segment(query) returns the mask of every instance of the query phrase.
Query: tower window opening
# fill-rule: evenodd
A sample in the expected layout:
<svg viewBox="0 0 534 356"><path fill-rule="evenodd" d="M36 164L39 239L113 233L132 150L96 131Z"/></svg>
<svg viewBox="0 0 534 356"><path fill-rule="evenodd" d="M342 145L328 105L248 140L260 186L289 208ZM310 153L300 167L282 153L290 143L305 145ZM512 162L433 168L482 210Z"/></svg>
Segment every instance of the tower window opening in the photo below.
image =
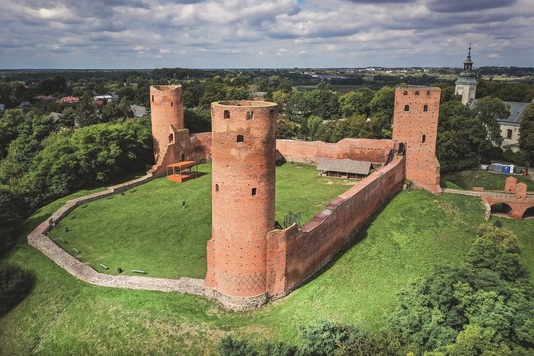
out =
<svg viewBox="0 0 534 356"><path fill-rule="evenodd" d="M253 111L247 111L246 116L246 120L252 120L253 118Z"/></svg>
<svg viewBox="0 0 534 356"><path fill-rule="evenodd" d="M237 135L237 142L244 142L244 136L242 135Z"/></svg>
<svg viewBox="0 0 534 356"><path fill-rule="evenodd" d="M415 91L415 95L419 95L419 91Z"/></svg>
<svg viewBox="0 0 534 356"><path fill-rule="evenodd" d="M154 95L151 96L152 102L154 102Z"/></svg>
<svg viewBox="0 0 534 356"><path fill-rule="evenodd" d="M422 143L425 143L426 139L426 135L424 133L422 136Z"/></svg>
<svg viewBox="0 0 534 356"><path fill-rule="evenodd" d="M215 184L215 191L218 192L219 190L219 185L217 184Z"/></svg>
<svg viewBox="0 0 534 356"><path fill-rule="evenodd" d="M169 143L172 143L174 139L174 136L172 132L169 136Z"/></svg>
<svg viewBox="0 0 534 356"><path fill-rule="evenodd" d="M427 91L427 95L430 96L431 94L431 92L429 91Z"/></svg>
<svg viewBox="0 0 534 356"><path fill-rule="evenodd" d="M409 111L409 105L405 105L404 110L405 111Z"/></svg>
<svg viewBox="0 0 534 356"><path fill-rule="evenodd" d="M224 110L224 119L230 119L230 111L228 110Z"/></svg>
<svg viewBox="0 0 534 356"><path fill-rule="evenodd" d="M403 95L408 95L408 91L405 90L403 93Z"/></svg>
<svg viewBox="0 0 534 356"><path fill-rule="evenodd" d="M424 105L423 110L425 112L429 111L428 110L428 105Z"/></svg>
<svg viewBox="0 0 534 356"><path fill-rule="evenodd" d="M251 193L252 196L256 196L257 194L257 188L252 188Z"/></svg>
<svg viewBox="0 0 534 356"><path fill-rule="evenodd" d="M172 108L173 106L173 102L171 100L170 105Z"/></svg>

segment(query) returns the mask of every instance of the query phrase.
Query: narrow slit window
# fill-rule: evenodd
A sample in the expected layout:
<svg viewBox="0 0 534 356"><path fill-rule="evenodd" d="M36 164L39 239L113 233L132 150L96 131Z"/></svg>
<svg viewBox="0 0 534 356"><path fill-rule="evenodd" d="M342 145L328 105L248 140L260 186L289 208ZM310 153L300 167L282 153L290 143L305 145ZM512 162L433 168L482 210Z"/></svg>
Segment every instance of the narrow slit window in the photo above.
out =
<svg viewBox="0 0 534 356"><path fill-rule="evenodd" d="M251 193L252 196L256 196L257 194L257 188L252 188Z"/></svg>
<svg viewBox="0 0 534 356"><path fill-rule="evenodd" d="M151 96L152 102L154 102L154 95Z"/></svg>
<svg viewBox="0 0 534 356"><path fill-rule="evenodd" d="M174 139L174 137L172 133L169 135L169 143L172 143Z"/></svg>
<svg viewBox="0 0 534 356"><path fill-rule="evenodd" d="M215 191L218 192L219 190L219 185L217 184L215 184Z"/></svg>
<svg viewBox="0 0 534 356"><path fill-rule="evenodd" d="M405 105L404 110L405 111L409 111L409 105Z"/></svg>
<svg viewBox="0 0 534 356"><path fill-rule="evenodd" d="M170 105L172 108L173 106L173 102L171 100Z"/></svg>
<svg viewBox="0 0 534 356"><path fill-rule="evenodd" d="M224 119L230 119L230 111L228 110L224 110Z"/></svg>
<svg viewBox="0 0 534 356"><path fill-rule="evenodd" d="M240 142L244 142L244 136L242 135L237 135L237 140L238 144Z"/></svg>
<svg viewBox="0 0 534 356"><path fill-rule="evenodd" d="M425 143L426 139L426 135L423 134L422 137L422 143Z"/></svg>

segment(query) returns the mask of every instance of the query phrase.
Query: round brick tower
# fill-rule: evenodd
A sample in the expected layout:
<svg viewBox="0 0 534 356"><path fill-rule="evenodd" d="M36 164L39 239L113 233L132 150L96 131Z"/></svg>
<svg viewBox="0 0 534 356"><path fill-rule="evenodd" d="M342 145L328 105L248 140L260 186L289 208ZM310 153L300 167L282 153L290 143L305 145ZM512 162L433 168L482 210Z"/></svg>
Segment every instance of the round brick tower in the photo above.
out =
<svg viewBox="0 0 534 356"><path fill-rule="evenodd" d="M153 141L154 147L154 153L156 164L159 162L162 164L174 163L174 157L169 157L169 162L163 162L165 156L167 156L167 147L175 143L176 137L176 131L184 128L182 92L182 85L163 85L159 86L150 86L150 93L151 115ZM168 150L171 155L173 150Z"/></svg>
<svg viewBox="0 0 534 356"><path fill-rule="evenodd" d="M212 237L208 244L208 271L206 277L206 285L227 296L238 297L251 297L266 294L266 234L274 229L275 217L275 196L276 104L268 102L238 101L212 103Z"/></svg>

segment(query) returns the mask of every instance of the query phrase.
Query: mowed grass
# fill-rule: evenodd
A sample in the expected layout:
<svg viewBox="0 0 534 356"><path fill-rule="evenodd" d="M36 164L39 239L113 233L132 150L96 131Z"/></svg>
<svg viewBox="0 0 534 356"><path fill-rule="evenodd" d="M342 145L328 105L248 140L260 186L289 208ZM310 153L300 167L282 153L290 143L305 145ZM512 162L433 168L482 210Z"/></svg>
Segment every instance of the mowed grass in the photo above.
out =
<svg viewBox="0 0 534 356"><path fill-rule="evenodd" d="M298 342L299 327L321 318L346 323L362 323L364 328L375 330L381 327L384 315L395 306L395 295L410 280L428 274L434 264L456 265L461 263L475 235L477 226L483 222L483 207L478 198L446 194L438 197L424 191L412 190L399 193L361 229L353 243L313 278L290 295L257 310L246 312L229 312L205 298L171 293L105 288L78 281L60 268L35 249L25 244L20 244L7 256L7 261L24 266L37 274L37 283L31 294L14 309L0 319L0 355L61 355L66 354L89 355L165 355L172 354L195 355L214 355L220 338L226 334L249 335L257 339L284 340ZM512 229L520 239L523 258L532 270L534 265L534 220L517 221L498 219L507 227ZM42 209L41 214L50 214L56 207L48 206Z"/></svg>
<svg viewBox="0 0 534 356"><path fill-rule="evenodd" d="M128 275L134 274L134 270L143 271L150 276L173 278L185 277L204 278L206 271L206 244L211 236L211 165L203 164L199 166L200 177L181 184L162 178L158 179L116 195L79 206L65 218L49 233L49 237L70 253L99 272L113 274L120 268ZM303 221L307 221L316 213L321 211L328 201L350 188L345 180L318 176L316 167L308 165L288 164L276 168L277 180L276 203L276 219L282 222L289 211L302 214ZM243 220L243 229L248 223ZM186 204L184 209L183 200Z"/></svg>
<svg viewBox="0 0 534 356"><path fill-rule="evenodd" d="M481 170L469 170L466 171L444 174L441 180L441 186L447 188L471 190L474 187L483 187L487 190L504 190L506 178L512 176L508 174L497 174ZM531 178L520 175L512 175L517 179L517 183L526 183L529 191L534 191L534 182Z"/></svg>

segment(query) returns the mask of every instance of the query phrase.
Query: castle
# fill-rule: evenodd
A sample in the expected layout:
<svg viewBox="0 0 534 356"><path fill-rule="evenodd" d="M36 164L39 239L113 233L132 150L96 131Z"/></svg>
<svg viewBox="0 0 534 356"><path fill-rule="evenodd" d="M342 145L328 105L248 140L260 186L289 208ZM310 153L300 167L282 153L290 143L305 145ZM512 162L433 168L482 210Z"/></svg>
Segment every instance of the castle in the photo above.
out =
<svg viewBox="0 0 534 356"><path fill-rule="evenodd" d="M212 296L231 309L247 309L261 305L270 300L285 296L312 276L334 257L373 213L399 189L407 178L416 186L437 194L441 194L439 164L435 155L440 96L440 89L427 87L396 88L393 124L393 136L392 140L345 139L337 143L276 140L277 107L274 103L258 101L233 101L211 103L212 132L191 135L184 126L182 92L180 85L150 87L155 164L148 173L163 175L167 165L186 160L212 161L212 236L207 245L207 270L205 285ZM315 163L321 158L347 159L372 162L377 170L344 193L330 201L324 209L301 227L293 225L285 229L275 229L275 162L278 155L289 161Z"/></svg>

